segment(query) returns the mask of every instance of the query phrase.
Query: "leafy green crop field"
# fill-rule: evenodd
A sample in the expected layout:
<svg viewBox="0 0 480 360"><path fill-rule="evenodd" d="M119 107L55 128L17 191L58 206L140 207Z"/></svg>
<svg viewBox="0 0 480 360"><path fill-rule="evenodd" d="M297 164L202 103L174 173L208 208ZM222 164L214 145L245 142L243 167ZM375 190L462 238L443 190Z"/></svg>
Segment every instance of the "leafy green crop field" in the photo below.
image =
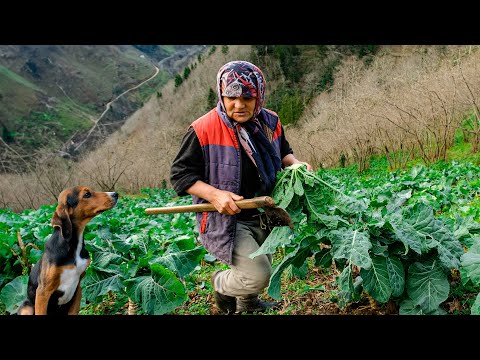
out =
<svg viewBox="0 0 480 360"><path fill-rule="evenodd" d="M350 168L307 172L304 166L293 166L278 174L277 184L271 197L292 216L295 228L276 227L263 245L251 258L265 252L274 254L274 271L264 296L283 301L283 307L267 314L480 314L480 167L468 161L453 161L426 167L419 165L404 171L371 171L360 176ZM121 196L117 206L92 220L87 226L84 236L92 261L82 282L83 294L80 314L215 314L209 277L212 271L227 267L206 252L199 242L193 213L158 215L145 215L144 208L190 204L191 197L178 198L170 189L143 189L141 196ZM13 314L25 297L28 274L32 265L40 258L45 243L52 232L51 219L56 203L18 214L7 210L0 210L0 313Z"/></svg>

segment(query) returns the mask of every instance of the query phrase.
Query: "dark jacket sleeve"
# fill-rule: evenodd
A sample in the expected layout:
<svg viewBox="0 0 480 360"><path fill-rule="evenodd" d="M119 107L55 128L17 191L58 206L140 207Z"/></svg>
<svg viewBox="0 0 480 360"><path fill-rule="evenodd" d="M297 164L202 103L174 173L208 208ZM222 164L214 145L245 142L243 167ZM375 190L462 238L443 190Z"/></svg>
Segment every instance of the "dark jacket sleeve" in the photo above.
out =
<svg viewBox="0 0 480 360"><path fill-rule="evenodd" d="M185 191L198 180L204 180L205 163L200 143L196 134L193 128L189 128L182 140L179 151L176 156L172 164L170 178L171 183L176 193L181 197L189 194Z"/></svg>
<svg viewBox="0 0 480 360"><path fill-rule="evenodd" d="M281 160L282 158L289 154L293 154L293 151L289 144L289 143L286 138L283 126L282 124L281 128L282 134L280 148L281 156Z"/></svg>

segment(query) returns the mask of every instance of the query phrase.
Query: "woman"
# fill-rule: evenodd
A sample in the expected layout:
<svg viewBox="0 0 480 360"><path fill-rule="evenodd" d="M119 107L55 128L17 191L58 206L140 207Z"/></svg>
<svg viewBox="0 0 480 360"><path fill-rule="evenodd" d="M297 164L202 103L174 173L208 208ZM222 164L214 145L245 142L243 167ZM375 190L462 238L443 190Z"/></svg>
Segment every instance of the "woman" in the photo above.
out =
<svg viewBox="0 0 480 360"><path fill-rule="evenodd" d="M257 209L240 210L234 201L270 194L275 184L276 173L284 167L299 163L306 164L308 170L313 169L309 164L297 160L284 134L283 128L277 114L264 108L265 80L261 70L253 64L246 61L232 61L222 66L217 73L217 106L193 122L187 130L171 169L171 184L180 197L191 193L194 203L211 202L218 212L197 213L196 217L201 243L210 253L230 267L226 270L213 272L211 279L216 305L222 313L260 312L279 305L278 303L262 301L258 296L268 285L272 270L272 258L270 254L258 256L251 260L248 256L260 247L270 232L264 225Z"/></svg>

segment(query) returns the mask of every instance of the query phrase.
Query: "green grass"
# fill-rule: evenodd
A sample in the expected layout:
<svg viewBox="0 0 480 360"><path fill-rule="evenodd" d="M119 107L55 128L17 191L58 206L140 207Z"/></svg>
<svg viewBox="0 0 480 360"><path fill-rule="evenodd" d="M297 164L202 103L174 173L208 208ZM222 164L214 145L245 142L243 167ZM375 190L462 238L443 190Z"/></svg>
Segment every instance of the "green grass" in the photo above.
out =
<svg viewBox="0 0 480 360"><path fill-rule="evenodd" d="M143 86L135 90L139 92L139 97L141 101L147 101L152 94L157 91L161 92L162 87L167 83L171 76L165 71L160 71L155 78L149 81Z"/></svg>
<svg viewBox="0 0 480 360"><path fill-rule="evenodd" d="M480 164L480 153L472 153L472 145L469 143L459 143L447 151L447 155L449 160L456 160L467 161L472 163L476 165Z"/></svg>
<svg viewBox="0 0 480 360"><path fill-rule="evenodd" d="M76 131L86 131L92 127L93 123L91 119L96 119L97 114L86 107L76 103L68 99L65 99L65 102L62 103L56 108L58 116L58 120L61 124L64 134L68 137Z"/></svg>
<svg viewBox="0 0 480 360"><path fill-rule="evenodd" d="M36 91L42 91L41 89L34 84L5 67L1 65L0 66L0 75L4 76L26 87Z"/></svg>
<svg viewBox="0 0 480 360"><path fill-rule="evenodd" d="M167 53L172 54L176 51L175 46L176 45L161 45L161 48L165 50Z"/></svg>

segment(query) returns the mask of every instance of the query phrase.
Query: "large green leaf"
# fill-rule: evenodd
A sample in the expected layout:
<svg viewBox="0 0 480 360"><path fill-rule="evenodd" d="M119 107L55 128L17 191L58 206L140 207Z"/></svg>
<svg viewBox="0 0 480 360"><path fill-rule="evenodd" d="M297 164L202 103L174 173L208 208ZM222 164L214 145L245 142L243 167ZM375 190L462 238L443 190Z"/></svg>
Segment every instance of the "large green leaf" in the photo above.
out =
<svg viewBox="0 0 480 360"><path fill-rule="evenodd" d="M393 212L397 209L399 208L410 198L412 194L412 190L411 189L407 189L394 194L393 195L389 202L386 206L386 208L389 212Z"/></svg>
<svg viewBox="0 0 480 360"><path fill-rule="evenodd" d="M192 250L196 248L196 242L195 237L191 234L186 234L184 235L180 235L175 237L173 242L167 247L166 252L166 253L179 251Z"/></svg>
<svg viewBox="0 0 480 360"><path fill-rule="evenodd" d="M128 234L114 234L111 238L110 242L112 247L117 251L121 253L126 253L131 249L133 244L132 243Z"/></svg>
<svg viewBox="0 0 480 360"><path fill-rule="evenodd" d="M27 252L28 261L32 264L36 264L40 259L43 253L43 251L38 249L32 248L31 247L29 252Z"/></svg>
<svg viewBox="0 0 480 360"><path fill-rule="evenodd" d="M461 216L460 214L454 214L455 221L453 229L455 238L462 242L467 242L467 239L476 234L480 233L480 223L476 221L472 215Z"/></svg>
<svg viewBox="0 0 480 360"><path fill-rule="evenodd" d="M480 315L480 292L476 297L473 305L472 306L471 311L471 315Z"/></svg>
<svg viewBox="0 0 480 360"><path fill-rule="evenodd" d="M400 303L399 311L399 315L424 315L425 313L423 310L421 306L417 305L410 299L406 299Z"/></svg>
<svg viewBox="0 0 480 360"><path fill-rule="evenodd" d="M139 252L144 255L148 254L149 250L149 246L150 238L148 234L142 233L144 234L134 234L128 237L126 240L129 244L132 244L132 247L141 251Z"/></svg>
<svg viewBox="0 0 480 360"><path fill-rule="evenodd" d="M413 301L415 305L421 306L425 313L431 312L438 308L439 305L446 300L449 294L450 288L447 276L440 264L438 260L430 259L424 263L416 262L411 265L408 270L407 285L407 292L409 296Z"/></svg>
<svg viewBox="0 0 480 360"><path fill-rule="evenodd" d="M296 195L301 196L303 196L304 192L303 184L302 181L302 177L297 174L295 174L294 179L294 184L293 188Z"/></svg>
<svg viewBox="0 0 480 360"><path fill-rule="evenodd" d="M173 272L178 274L178 276L182 278L191 273L200 262L206 252L205 248L203 246L199 246L196 248L191 250L181 251L173 253L165 254L162 256L157 257L150 260L150 264L160 264L164 266Z"/></svg>
<svg viewBox="0 0 480 360"><path fill-rule="evenodd" d="M17 242L17 238L16 234L4 234L4 233L0 231L0 259L10 257L12 257L12 248Z"/></svg>
<svg viewBox="0 0 480 360"><path fill-rule="evenodd" d="M3 228L18 228L26 221L20 215L14 212L11 212L4 209L0 209L0 229Z"/></svg>
<svg viewBox="0 0 480 360"><path fill-rule="evenodd" d="M368 218L367 226L368 228L374 230L372 231L377 231L377 229L382 229L384 226L386 221L384 217L382 215L382 211L379 209L370 209L371 212L367 212L366 214Z"/></svg>
<svg viewBox="0 0 480 360"><path fill-rule="evenodd" d="M49 224L47 225L40 225L37 227L33 229L33 233L34 237L40 241L40 242L45 243L51 235L53 233L53 229L51 225Z"/></svg>
<svg viewBox="0 0 480 360"><path fill-rule="evenodd" d="M307 208L310 215L316 219L320 220L322 216L326 211L326 205L330 203L326 198L328 194L322 192L322 188L317 187L306 186L304 189L304 193L305 203Z"/></svg>
<svg viewBox="0 0 480 360"><path fill-rule="evenodd" d="M6 309L10 314L15 314L18 308L26 298L27 294L28 275L21 275L23 276L18 276L10 282L6 284L3 288L0 293L0 302L4 302Z"/></svg>
<svg viewBox="0 0 480 360"><path fill-rule="evenodd" d="M301 198L297 196L293 198L289 205L285 210L287 211L291 218L294 225L299 224L302 220L303 219L307 217L307 215L303 213L303 198Z"/></svg>
<svg viewBox="0 0 480 360"><path fill-rule="evenodd" d="M329 248L323 248L323 249L315 254L314 259L314 265L317 267L325 268L329 268L332 264L332 255Z"/></svg>
<svg viewBox="0 0 480 360"><path fill-rule="evenodd" d="M273 254L277 248L281 246L290 244L294 235L291 229L287 226L281 226L275 227L273 229L265 240L263 244L254 252L249 255L249 258L252 259L260 255L267 254Z"/></svg>
<svg viewBox="0 0 480 360"><path fill-rule="evenodd" d="M338 295L339 299L339 307L343 307L349 302L353 299L354 294L355 290L353 281L352 276L352 265L347 265L340 274L337 279L338 288L340 290Z"/></svg>
<svg viewBox="0 0 480 360"><path fill-rule="evenodd" d="M109 271L106 269L97 269L93 266L90 266L87 270L85 277L82 280L82 292L86 299L92 302L96 302L97 298L107 294L108 291L117 292L123 292L124 286L122 282L122 274L118 271Z"/></svg>
<svg viewBox="0 0 480 360"><path fill-rule="evenodd" d="M113 253L109 251L104 251L100 250L93 253L92 257L92 261L98 268L102 268L106 267L109 263L115 263L117 264L122 261L122 257L118 254Z"/></svg>
<svg viewBox="0 0 480 360"><path fill-rule="evenodd" d="M469 250L469 251L462 255L460 259L461 263L462 270L473 283L476 286L480 286L480 241L476 241L473 245Z"/></svg>
<svg viewBox="0 0 480 360"><path fill-rule="evenodd" d="M276 265L271 276L268 289L268 294L273 298L277 300L281 300L281 276L286 268L294 263L302 263L307 257L311 256L314 249L314 245L318 243L318 238L315 236L308 236L303 239L298 246L293 251L286 255L278 265Z"/></svg>
<svg viewBox="0 0 480 360"><path fill-rule="evenodd" d="M361 268L367 269L370 268L372 262L368 252L371 247L371 244L368 232L362 232L349 228L339 228L341 229L331 231L332 251L334 259L338 259L343 258L348 260L351 264L355 264Z"/></svg>
<svg viewBox="0 0 480 360"><path fill-rule="evenodd" d="M327 227L327 228L332 229L337 229L338 227L338 223L341 222L345 225L349 225L349 222L338 215L326 215L319 213L321 214L317 214L317 219Z"/></svg>
<svg viewBox="0 0 480 360"><path fill-rule="evenodd" d="M365 198L358 199L352 196L349 196L344 194L340 194L337 199L336 206L343 214L351 216L357 216L364 213L366 209L367 210L370 200Z"/></svg>
<svg viewBox="0 0 480 360"><path fill-rule="evenodd" d="M390 285L392 289L392 296L397 297L401 296L403 294L405 287L405 272L403 264L399 258L393 255L386 258L386 262L388 274L390 282Z"/></svg>
<svg viewBox="0 0 480 360"><path fill-rule="evenodd" d="M433 238L432 234L434 231L435 220L433 216L433 209L425 204L418 203L404 210L403 213L398 211L391 214L388 219L391 225L395 235L399 240L419 254L427 252L438 245L438 241Z"/></svg>
<svg viewBox="0 0 480 360"><path fill-rule="evenodd" d="M460 242L456 239L451 231L439 220L435 220L432 228L431 236L435 238L438 242L437 248L439 257L441 263L447 270L454 269L458 269L460 262L460 258L464 252L463 248Z"/></svg>
<svg viewBox="0 0 480 360"><path fill-rule="evenodd" d="M371 257L372 262L372 266L366 270L361 268L360 275L363 280L363 286L366 291L376 300L381 303L386 303L390 298L392 291L387 266L386 258L381 256L375 256L375 255Z"/></svg>
<svg viewBox="0 0 480 360"><path fill-rule="evenodd" d="M151 264L151 276L142 276L127 280L127 293L136 303L141 304L144 313L150 315L160 315L168 313L172 311L188 299L184 286L175 275L175 274L160 264Z"/></svg>
<svg viewBox="0 0 480 360"><path fill-rule="evenodd" d="M370 237L371 245L372 245L371 250L370 250L372 254L379 256L388 257L389 253L388 250L388 246L382 243L376 238L374 238ZM370 236L372 235L370 232Z"/></svg>
<svg viewBox="0 0 480 360"><path fill-rule="evenodd" d="M400 315L447 315L446 311L439 307L438 307L433 310L429 312L425 312L425 310L420 306L415 304L412 300L408 299L405 300L400 303L399 314Z"/></svg>
<svg viewBox="0 0 480 360"><path fill-rule="evenodd" d="M272 196L274 200L278 207L285 209L287 208L294 197L295 196L295 192L293 188L292 183L294 181L289 181L288 185L284 185L282 186L286 186L277 192L272 192Z"/></svg>
<svg viewBox="0 0 480 360"><path fill-rule="evenodd" d="M306 276L308 272L308 264L305 257L302 263L297 266L297 262L301 262L303 260L302 259L298 257L295 259L297 260L292 263L291 267L293 275L300 279L304 279Z"/></svg>

